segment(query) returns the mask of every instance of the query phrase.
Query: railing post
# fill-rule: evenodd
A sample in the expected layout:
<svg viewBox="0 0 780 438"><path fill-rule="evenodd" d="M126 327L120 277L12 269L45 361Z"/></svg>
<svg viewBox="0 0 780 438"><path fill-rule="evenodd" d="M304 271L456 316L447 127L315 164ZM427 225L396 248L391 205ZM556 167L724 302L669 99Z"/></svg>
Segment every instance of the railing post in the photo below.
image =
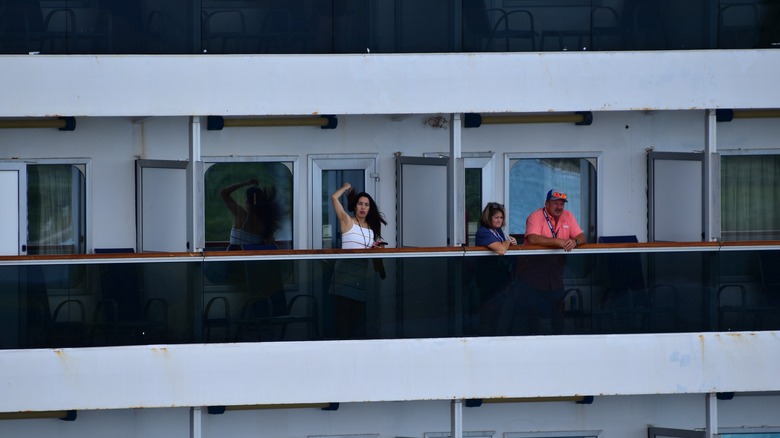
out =
<svg viewBox="0 0 780 438"><path fill-rule="evenodd" d="M451 431L450 438L463 438L463 401L459 399L457 400L451 400Z"/></svg>
<svg viewBox="0 0 780 438"><path fill-rule="evenodd" d="M190 431L189 438L202 438L202 408L198 406L199 407L190 407Z"/></svg>
<svg viewBox="0 0 780 438"><path fill-rule="evenodd" d="M201 130L200 117L196 116L190 118L189 149L189 160L187 168L187 248L188 252L200 252L205 245L205 241L203 221L204 216L203 209L203 180L201 150Z"/></svg>
<svg viewBox="0 0 780 438"><path fill-rule="evenodd" d="M707 393L705 397L706 401L706 408L705 431L705 438L716 438L718 435L718 422L717 403L718 401L715 393Z"/></svg>
<svg viewBox="0 0 780 438"><path fill-rule="evenodd" d="M462 157L462 137L461 114L455 113L450 116L450 160L447 168L448 180L448 204L448 219L450 223L448 225L448 246L453 246L457 247L461 245L465 239L465 176L464 165Z"/></svg>
<svg viewBox="0 0 780 438"><path fill-rule="evenodd" d="M703 187L704 193L704 241L719 241L721 237L720 198L720 164L719 155L717 151L717 135L716 128L717 124L716 111L711 109L706 111L705 128L704 175Z"/></svg>

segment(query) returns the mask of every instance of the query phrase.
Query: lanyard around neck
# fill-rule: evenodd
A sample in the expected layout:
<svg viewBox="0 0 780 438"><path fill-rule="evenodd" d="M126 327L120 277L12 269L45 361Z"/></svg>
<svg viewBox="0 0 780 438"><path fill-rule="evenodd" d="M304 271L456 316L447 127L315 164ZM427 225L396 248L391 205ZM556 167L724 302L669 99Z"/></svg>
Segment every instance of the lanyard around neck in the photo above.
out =
<svg viewBox="0 0 780 438"><path fill-rule="evenodd" d="M371 237L371 231L373 230L368 229L369 233L367 237L363 232L363 228L360 224L359 221L355 220L356 224L360 230L361 235L363 239L363 243L366 249L372 248L371 247L370 243Z"/></svg>
<svg viewBox="0 0 780 438"><path fill-rule="evenodd" d="M502 242L506 239L494 229L491 228L491 231L497 239L501 242Z"/></svg>
<svg viewBox="0 0 780 438"><path fill-rule="evenodd" d="M543 208L543 213L544 215L551 232L553 238L557 238L557 233L555 232L551 222L548 214L546 210L546 207Z"/></svg>

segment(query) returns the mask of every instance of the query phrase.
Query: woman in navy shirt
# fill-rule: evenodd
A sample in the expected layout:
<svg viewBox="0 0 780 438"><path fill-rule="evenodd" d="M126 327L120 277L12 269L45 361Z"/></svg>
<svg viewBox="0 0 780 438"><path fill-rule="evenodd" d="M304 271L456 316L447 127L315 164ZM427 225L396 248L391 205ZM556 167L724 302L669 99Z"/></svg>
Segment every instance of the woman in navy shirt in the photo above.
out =
<svg viewBox="0 0 780 438"><path fill-rule="evenodd" d="M500 255L504 255L511 245L517 245L516 239L511 236L507 238L503 230L506 215L505 210L503 205L495 202L492 202L487 204L480 217L480 225L475 236L475 244L478 246L485 246Z"/></svg>
<svg viewBox="0 0 780 438"><path fill-rule="evenodd" d="M511 260L503 257L498 258L490 257L478 257L475 261L475 278L479 292L479 334L484 335L506 335L508 327L511 321L501 321L502 310L508 305L507 301L511 295L512 276L511 271ZM480 217L480 225L475 236L475 245L484 246L500 255L504 255L511 245L517 245L515 238L506 236L503 229L505 225L505 211L504 206L498 203L492 202L487 204Z"/></svg>

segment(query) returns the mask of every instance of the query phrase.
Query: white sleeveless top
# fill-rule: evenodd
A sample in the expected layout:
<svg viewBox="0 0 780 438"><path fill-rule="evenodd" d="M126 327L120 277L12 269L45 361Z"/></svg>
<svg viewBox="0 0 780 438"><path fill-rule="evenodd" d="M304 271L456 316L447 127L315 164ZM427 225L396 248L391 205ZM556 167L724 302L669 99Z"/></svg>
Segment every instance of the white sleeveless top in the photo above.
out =
<svg viewBox="0 0 780 438"><path fill-rule="evenodd" d="M342 234L342 249L365 249L373 247L374 239L373 230L366 228L362 228L353 221L352 228L346 232Z"/></svg>
<svg viewBox="0 0 780 438"><path fill-rule="evenodd" d="M238 244L236 245L251 244L261 244L265 243L263 236L258 235L233 227L230 232L230 238L229 242L231 245Z"/></svg>

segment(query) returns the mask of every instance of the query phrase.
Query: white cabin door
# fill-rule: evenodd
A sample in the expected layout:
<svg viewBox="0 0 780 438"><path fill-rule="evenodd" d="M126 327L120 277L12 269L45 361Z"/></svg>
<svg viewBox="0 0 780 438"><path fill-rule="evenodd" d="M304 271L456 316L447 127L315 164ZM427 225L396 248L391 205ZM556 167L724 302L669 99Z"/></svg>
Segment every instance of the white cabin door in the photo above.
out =
<svg viewBox="0 0 780 438"><path fill-rule="evenodd" d="M311 178L311 214L310 221L312 225L311 238L311 249L323 249L340 248L340 236L339 223L331 206L330 196L348 181L356 193L363 192L370 194L377 204L381 206L379 195L376 190L376 181L379 177L377 170L377 154L350 155L309 155L309 174ZM341 200L346 210L346 195Z"/></svg>
<svg viewBox="0 0 780 438"><path fill-rule="evenodd" d="M649 218L648 241L653 242L699 242L703 240L704 226L703 154L698 153L649 152L648 157L648 202Z"/></svg>
<svg viewBox="0 0 780 438"><path fill-rule="evenodd" d="M26 255L27 251L27 207L26 168L25 164L0 163L0 203L3 207L4 212L0 217L0 255Z"/></svg>
<svg viewBox="0 0 780 438"><path fill-rule="evenodd" d="M448 246L447 216L448 212L447 197L447 172L448 158L428 158L399 156L396 163L397 182L398 228L398 247L439 247Z"/></svg>
<svg viewBox="0 0 780 438"><path fill-rule="evenodd" d="M181 161L147 160L137 160L136 165L137 179L137 196L138 252L187 252L187 201L186 170L187 162Z"/></svg>

